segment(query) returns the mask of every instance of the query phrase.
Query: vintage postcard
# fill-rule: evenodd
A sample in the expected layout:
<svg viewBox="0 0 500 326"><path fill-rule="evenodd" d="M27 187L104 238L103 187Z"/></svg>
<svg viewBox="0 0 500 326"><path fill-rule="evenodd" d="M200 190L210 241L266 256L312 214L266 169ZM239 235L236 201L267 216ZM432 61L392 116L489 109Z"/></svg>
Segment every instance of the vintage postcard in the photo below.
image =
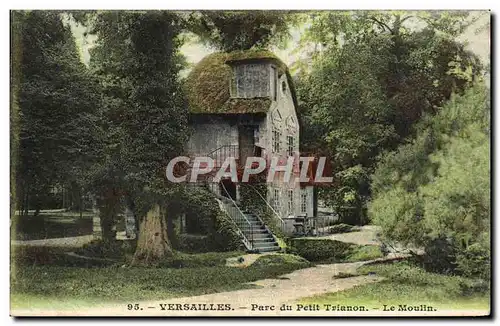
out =
<svg viewBox="0 0 500 326"><path fill-rule="evenodd" d="M32 10L10 11L10 52L11 236L10 311L12 316L223 316L378 317L489 316L491 312L490 49L490 11L312 11Z"/></svg>

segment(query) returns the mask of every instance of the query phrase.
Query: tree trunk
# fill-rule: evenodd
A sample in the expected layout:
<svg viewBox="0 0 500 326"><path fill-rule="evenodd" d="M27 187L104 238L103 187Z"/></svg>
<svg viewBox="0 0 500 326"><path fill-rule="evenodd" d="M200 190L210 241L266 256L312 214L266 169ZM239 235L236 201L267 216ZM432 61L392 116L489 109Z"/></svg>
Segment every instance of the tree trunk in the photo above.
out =
<svg viewBox="0 0 500 326"><path fill-rule="evenodd" d="M158 264L162 260L168 256L172 256L173 252L167 233L166 222L166 212L157 203L141 220L139 227L139 231L136 250L131 265L145 265L149 266Z"/></svg>
<svg viewBox="0 0 500 326"><path fill-rule="evenodd" d="M79 204L79 216L81 220L83 217L83 207L82 192L81 187L78 194Z"/></svg>
<svg viewBox="0 0 500 326"><path fill-rule="evenodd" d="M119 198L116 194L114 189L106 189L98 200L98 205L102 236L103 241L113 241L116 237L116 233L113 229L116 222L117 216L119 209Z"/></svg>
<svg viewBox="0 0 500 326"><path fill-rule="evenodd" d="M24 204L25 210L23 215L26 216L30 215L29 214L29 202L30 194L29 196L30 188L28 187L25 194L26 194L25 197L25 202Z"/></svg>

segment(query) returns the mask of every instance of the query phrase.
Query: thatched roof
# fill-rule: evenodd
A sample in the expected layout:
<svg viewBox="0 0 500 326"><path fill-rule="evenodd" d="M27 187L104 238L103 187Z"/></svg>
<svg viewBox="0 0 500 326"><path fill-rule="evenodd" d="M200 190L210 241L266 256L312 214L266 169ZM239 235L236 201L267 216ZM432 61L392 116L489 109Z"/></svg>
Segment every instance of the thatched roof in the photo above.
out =
<svg viewBox="0 0 500 326"><path fill-rule="evenodd" d="M272 61L278 68L279 75L286 73L288 78L295 104L296 106L295 94L292 81L286 65L276 56L272 52L264 50L248 50L228 53L217 52L209 55L204 58L193 68L188 77L185 84L190 113L197 114L228 114L251 113L264 113L269 110L271 103L271 98L230 98L230 85L232 74L231 64L241 61Z"/></svg>

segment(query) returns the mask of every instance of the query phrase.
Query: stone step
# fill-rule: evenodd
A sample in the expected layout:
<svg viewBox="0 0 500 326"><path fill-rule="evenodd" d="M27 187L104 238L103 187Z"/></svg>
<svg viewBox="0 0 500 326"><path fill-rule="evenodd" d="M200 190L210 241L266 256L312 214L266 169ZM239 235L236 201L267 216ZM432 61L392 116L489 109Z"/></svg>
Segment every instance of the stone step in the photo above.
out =
<svg viewBox="0 0 500 326"><path fill-rule="evenodd" d="M259 239L259 240L254 239L254 242L259 245L267 247L276 246L279 244L273 239L275 238L270 238L272 239L265 239L270 241L263 241L263 239Z"/></svg>
<svg viewBox="0 0 500 326"><path fill-rule="evenodd" d="M275 246L273 245L277 242L272 238L273 239L264 239L248 238L249 241L253 242L255 246L265 247L270 246Z"/></svg>
<svg viewBox="0 0 500 326"><path fill-rule="evenodd" d="M258 239L254 238L253 241L255 245L267 245L271 243L275 243L275 241L273 237L269 237L267 238L262 238Z"/></svg>
<svg viewBox="0 0 500 326"><path fill-rule="evenodd" d="M253 229L245 228L241 228L242 231L247 234L251 233L256 234L269 234L267 230L264 228L251 228Z"/></svg>
<svg viewBox="0 0 500 326"><path fill-rule="evenodd" d="M271 238L269 239L274 239L271 234L267 233L257 233L253 234L253 239L256 240L266 239Z"/></svg>
<svg viewBox="0 0 500 326"><path fill-rule="evenodd" d="M264 252L272 252L281 250L282 249L278 246L275 246L271 247L255 247L255 251L256 250L261 253Z"/></svg>

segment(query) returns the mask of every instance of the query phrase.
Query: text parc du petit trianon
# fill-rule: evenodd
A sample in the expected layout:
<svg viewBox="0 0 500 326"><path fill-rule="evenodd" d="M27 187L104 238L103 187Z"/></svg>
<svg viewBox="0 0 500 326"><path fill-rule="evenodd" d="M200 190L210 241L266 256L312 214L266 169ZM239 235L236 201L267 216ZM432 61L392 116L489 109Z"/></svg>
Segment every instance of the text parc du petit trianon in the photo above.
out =
<svg viewBox="0 0 500 326"><path fill-rule="evenodd" d="M283 311L301 311L305 312L320 311L362 311L377 310L386 312L390 311L413 312L438 311L435 307L423 304L417 305L406 305L408 304L390 305L384 304L380 307L375 307L369 308L363 305L352 305L330 304L297 304L293 305L289 304L282 304L281 306L269 305L251 304L251 311L274 311L278 310Z"/></svg>

